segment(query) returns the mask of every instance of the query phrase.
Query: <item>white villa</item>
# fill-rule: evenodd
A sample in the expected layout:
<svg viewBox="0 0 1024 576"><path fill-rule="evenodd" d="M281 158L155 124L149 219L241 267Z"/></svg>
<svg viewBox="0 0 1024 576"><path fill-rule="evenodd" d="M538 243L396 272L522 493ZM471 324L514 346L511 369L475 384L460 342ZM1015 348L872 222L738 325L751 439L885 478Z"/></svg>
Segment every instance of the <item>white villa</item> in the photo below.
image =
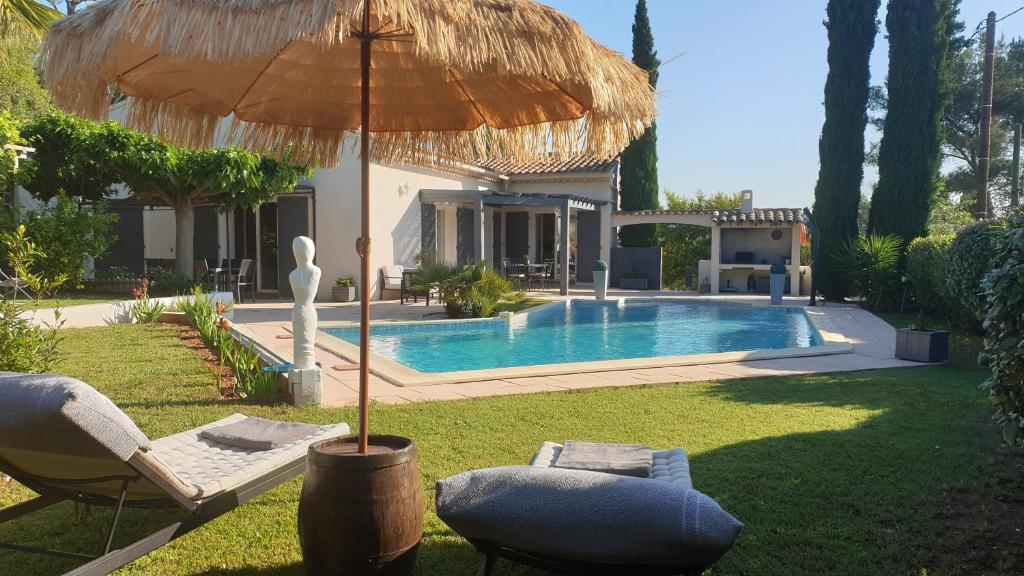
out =
<svg viewBox="0 0 1024 576"><path fill-rule="evenodd" d="M371 164L372 271L394 264L413 268L421 251L432 250L440 260L457 263L483 260L553 262L555 271L575 269L575 283L592 283L592 265L598 258L610 263L614 279L617 258L612 257L619 225L650 223L707 226L712 230L712 259L700 262L698 279L706 292L766 292L768 270L774 262L788 265L787 291L793 295L805 293L810 271L798 265L804 218L799 209L753 210L749 193L744 210L724 212L619 211L619 161L577 158L520 165L508 162L487 162L479 165L449 164L427 167ZM214 206L196 207L195 255L215 266L227 258L254 260L257 291L265 295L290 296L290 286L283 280L294 266L290 246L295 235L311 236L318 246L316 261L323 271L318 297L328 299L336 277L357 277L359 264L354 245L359 234L359 167L356 155L345 155L335 168L320 170L290 193L251 212L218 213ZM128 201L111 203L121 217L115 229L118 241L99 267L117 265L142 273L146 266L173 264L174 256L174 211L168 207L139 205ZM555 272L561 294L568 293L570 275ZM382 297L379 274L372 279L372 298ZM660 283L660 262L655 262L656 272Z"/></svg>

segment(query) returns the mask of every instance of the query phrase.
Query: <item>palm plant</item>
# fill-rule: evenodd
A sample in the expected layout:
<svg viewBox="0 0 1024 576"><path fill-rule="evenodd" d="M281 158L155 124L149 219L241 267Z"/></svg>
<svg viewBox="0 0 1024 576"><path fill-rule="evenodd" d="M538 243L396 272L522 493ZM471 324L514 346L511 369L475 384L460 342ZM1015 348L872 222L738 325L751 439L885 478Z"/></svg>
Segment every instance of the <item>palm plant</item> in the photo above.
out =
<svg viewBox="0 0 1024 576"><path fill-rule="evenodd" d="M847 285L863 298L868 307L875 309L882 308L891 302L898 291L899 263L901 256L902 240L896 235L883 236L877 235L870 235L850 239L837 256L838 264L843 271Z"/></svg>
<svg viewBox="0 0 1024 576"><path fill-rule="evenodd" d="M438 293L438 298L444 305L447 316L451 318L459 318L467 316L484 317L492 315L499 303L506 301L514 301L522 297L519 293L514 292L511 282L492 270L486 261L464 266L441 263L434 263L424 266L411 282L416 290L430 290Z"/></svg>
<svg viewBox="0 0 1024 576"><path fill-rule="evenodd" d="M42 36L47 30L51 22L61 17L61 13L50 7L33 0L0 0L0 33L5 39L18 34L30 34L36 37Z"/></svg>

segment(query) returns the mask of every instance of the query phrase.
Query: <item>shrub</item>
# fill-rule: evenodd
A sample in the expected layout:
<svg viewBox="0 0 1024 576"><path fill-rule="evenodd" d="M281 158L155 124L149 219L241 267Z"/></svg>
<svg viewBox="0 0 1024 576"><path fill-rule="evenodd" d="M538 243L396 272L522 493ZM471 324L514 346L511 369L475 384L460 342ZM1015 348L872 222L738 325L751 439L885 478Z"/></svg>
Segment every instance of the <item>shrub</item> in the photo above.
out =
<svg viewBox="0 0 1024 576"><path fill-rule="evenodd" d="M906 275L910 283L916 303L921 310L933 314L944 312L948 308L949 295L946 285L946 254L953 239L953 235L936 235L914 239L909 246L906 258Z"/></svg>
<svg viewBox="0 0 1024 576"><path fill-rule="evenodd" d="M950 245L946 260L946 286L951 301L955 306L954 315L974 325L978 325L985 315L985 299L981 284L984 277L993 267L993 257L996 246L996 237L999 229L998 225L987 222L981 222L960 231Z"/></svg>
<svg viewBox="0 0 1024 576"><path fill-rule="evenodd" d="M182 300L178 306L180 311L184 313L191 327L196 330L205 344L212 347L216 344L218 325L218 315L217 310L211 300L205 295L200 287L195 287L192 292L193 298L189 300Z"/></svg>
<svg viewBox="0 0 1024 576"><path fill-rule="evenodd" d="M263 403L271 402L277 394L277 374L269 367L264 367L260 356L253 343L248 346L236 342L236 348L231 357L231 363L235 376L235 391L241 398ZM231 338L230 333L226 336Z"/></svg>
<svg viewBox="0 0 1024 576"><path fill-rule="evenodd" d="M997 266L988 273L983 283L987 298L987 311L984 323L986 329L982 359L991 370L991 377L983 384L990 394L996 409L994 421L1002 430L1005 439L1012 444L1024 445L1024 362L1024 215L1019 214L1013 217L998 239L994 257Z"/></svg>
<svg viewBox="0 0 1024 576"><path fill-rule="evenodd" d="M0 371L28 373L42 373L50 370L60 362L61 356L59 349L61 338L58 331L62 323L59 309L55 309L55 324L38 325L33 322L25 305L17 299L17 291L11 298L0 298ZM8 264L23 287L37 297L41 294L56 291L64 281L63 275L53 279L47 279L30 271L35 259L43 255L26 236L23 224L11 232L0 235L0 241L6 250Z"/></svg>
<svg viewBox="0 0 1024 576"><path fill-rule="evenodd" d="M35 211L27 213L24 221L29 235L43 253L33 262L34 271L46 277L67 276L68 284L80 286L88 260L98 258L106 254L112 242L111 228L119 217L107 211L103 202L92 207L82 206L70 198L62 194L57 196L53 206L45 206Z"/></svg>
<svg viewBox="0 0 1024 576"><path fill-rule="evenodd" d="M868 307L875 309L883 308L891 304L898 292L899 273L898 268L901 254L902 240L896 235L885 236L870 235L850 239L838 256L838 267L842 271L846 285L862 298Z"/></svg>
<svg viewBox="0 0 1024 576"><path fill-rule="evenodd" d="M211 284L191 279L173 270L161 268L154 268L147 272L147 276L151 283L150 290L154 295L165 296L171 296L189 294L197 287L203 290L210 290L214 287Z"/></svg>
<svg viewBox="0 0 1024 576"><path fill-rule="evenodd" d="M163 303L153 301L149 296L148 292L150 281L145 279L140 282L140 286L132 291L135 301L132 306L131 311L134 320L139 323L156 323L167 307Z"/></svg>

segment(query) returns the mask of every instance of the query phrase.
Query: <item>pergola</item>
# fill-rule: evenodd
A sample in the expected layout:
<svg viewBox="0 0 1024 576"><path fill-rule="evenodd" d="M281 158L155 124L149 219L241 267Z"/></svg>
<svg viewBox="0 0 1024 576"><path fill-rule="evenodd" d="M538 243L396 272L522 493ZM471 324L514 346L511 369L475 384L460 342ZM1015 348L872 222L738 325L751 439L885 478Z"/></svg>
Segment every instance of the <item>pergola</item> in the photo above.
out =
<svg viewBox="0 0 1024 576"><path fill-rule="evenodd" d="M774 262L761 262L762 258L756 256L759 245L742 244L738 245L729 238L723 239L723 232L729 234L738 230L762 230L770 234L772 230L785 230L788 238L782 236L775 242L782 242L786 245L770 250L772 259L783 252L790 261L786 265L790 280L790 295L799 295L801 274L800 253L804 215L800 209L782 208L770 209L695 211L647 210L612 212L610 225L617 227L640 224L691 225L711 228L711 253L707 271L711 294L722 292L721 279L733 275L765 274ZM749 252L753 258L749 261L740 261L737 252Z"/></svg>

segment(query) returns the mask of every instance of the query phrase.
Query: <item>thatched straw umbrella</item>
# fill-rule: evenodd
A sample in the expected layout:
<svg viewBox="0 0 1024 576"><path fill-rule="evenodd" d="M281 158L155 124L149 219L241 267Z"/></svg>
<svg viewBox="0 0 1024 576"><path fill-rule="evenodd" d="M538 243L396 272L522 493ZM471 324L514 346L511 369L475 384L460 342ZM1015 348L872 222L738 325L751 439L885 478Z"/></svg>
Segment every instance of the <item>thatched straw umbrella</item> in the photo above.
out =
<svg viewBox="0 0 1024 576"><path fill-rule="evenodd" d="M214 146L215 133L223 117L234 116L229 140L251 150L327 167L336 162L347 133L358 131L362 164L361 309L360 400L360 452L366 453L369 350L369 162L433 162L501 157L520 161L581 154L612 158L649 126L655 116L654 94L645 72L588 37L577 23L552 9L529 0L117 0L106 0L54 24L44 44L41 65L45 81L61 107L93 119L105 119L114 90L126 96L128 127L157 134L177 144L198 147Z"/></svg>

